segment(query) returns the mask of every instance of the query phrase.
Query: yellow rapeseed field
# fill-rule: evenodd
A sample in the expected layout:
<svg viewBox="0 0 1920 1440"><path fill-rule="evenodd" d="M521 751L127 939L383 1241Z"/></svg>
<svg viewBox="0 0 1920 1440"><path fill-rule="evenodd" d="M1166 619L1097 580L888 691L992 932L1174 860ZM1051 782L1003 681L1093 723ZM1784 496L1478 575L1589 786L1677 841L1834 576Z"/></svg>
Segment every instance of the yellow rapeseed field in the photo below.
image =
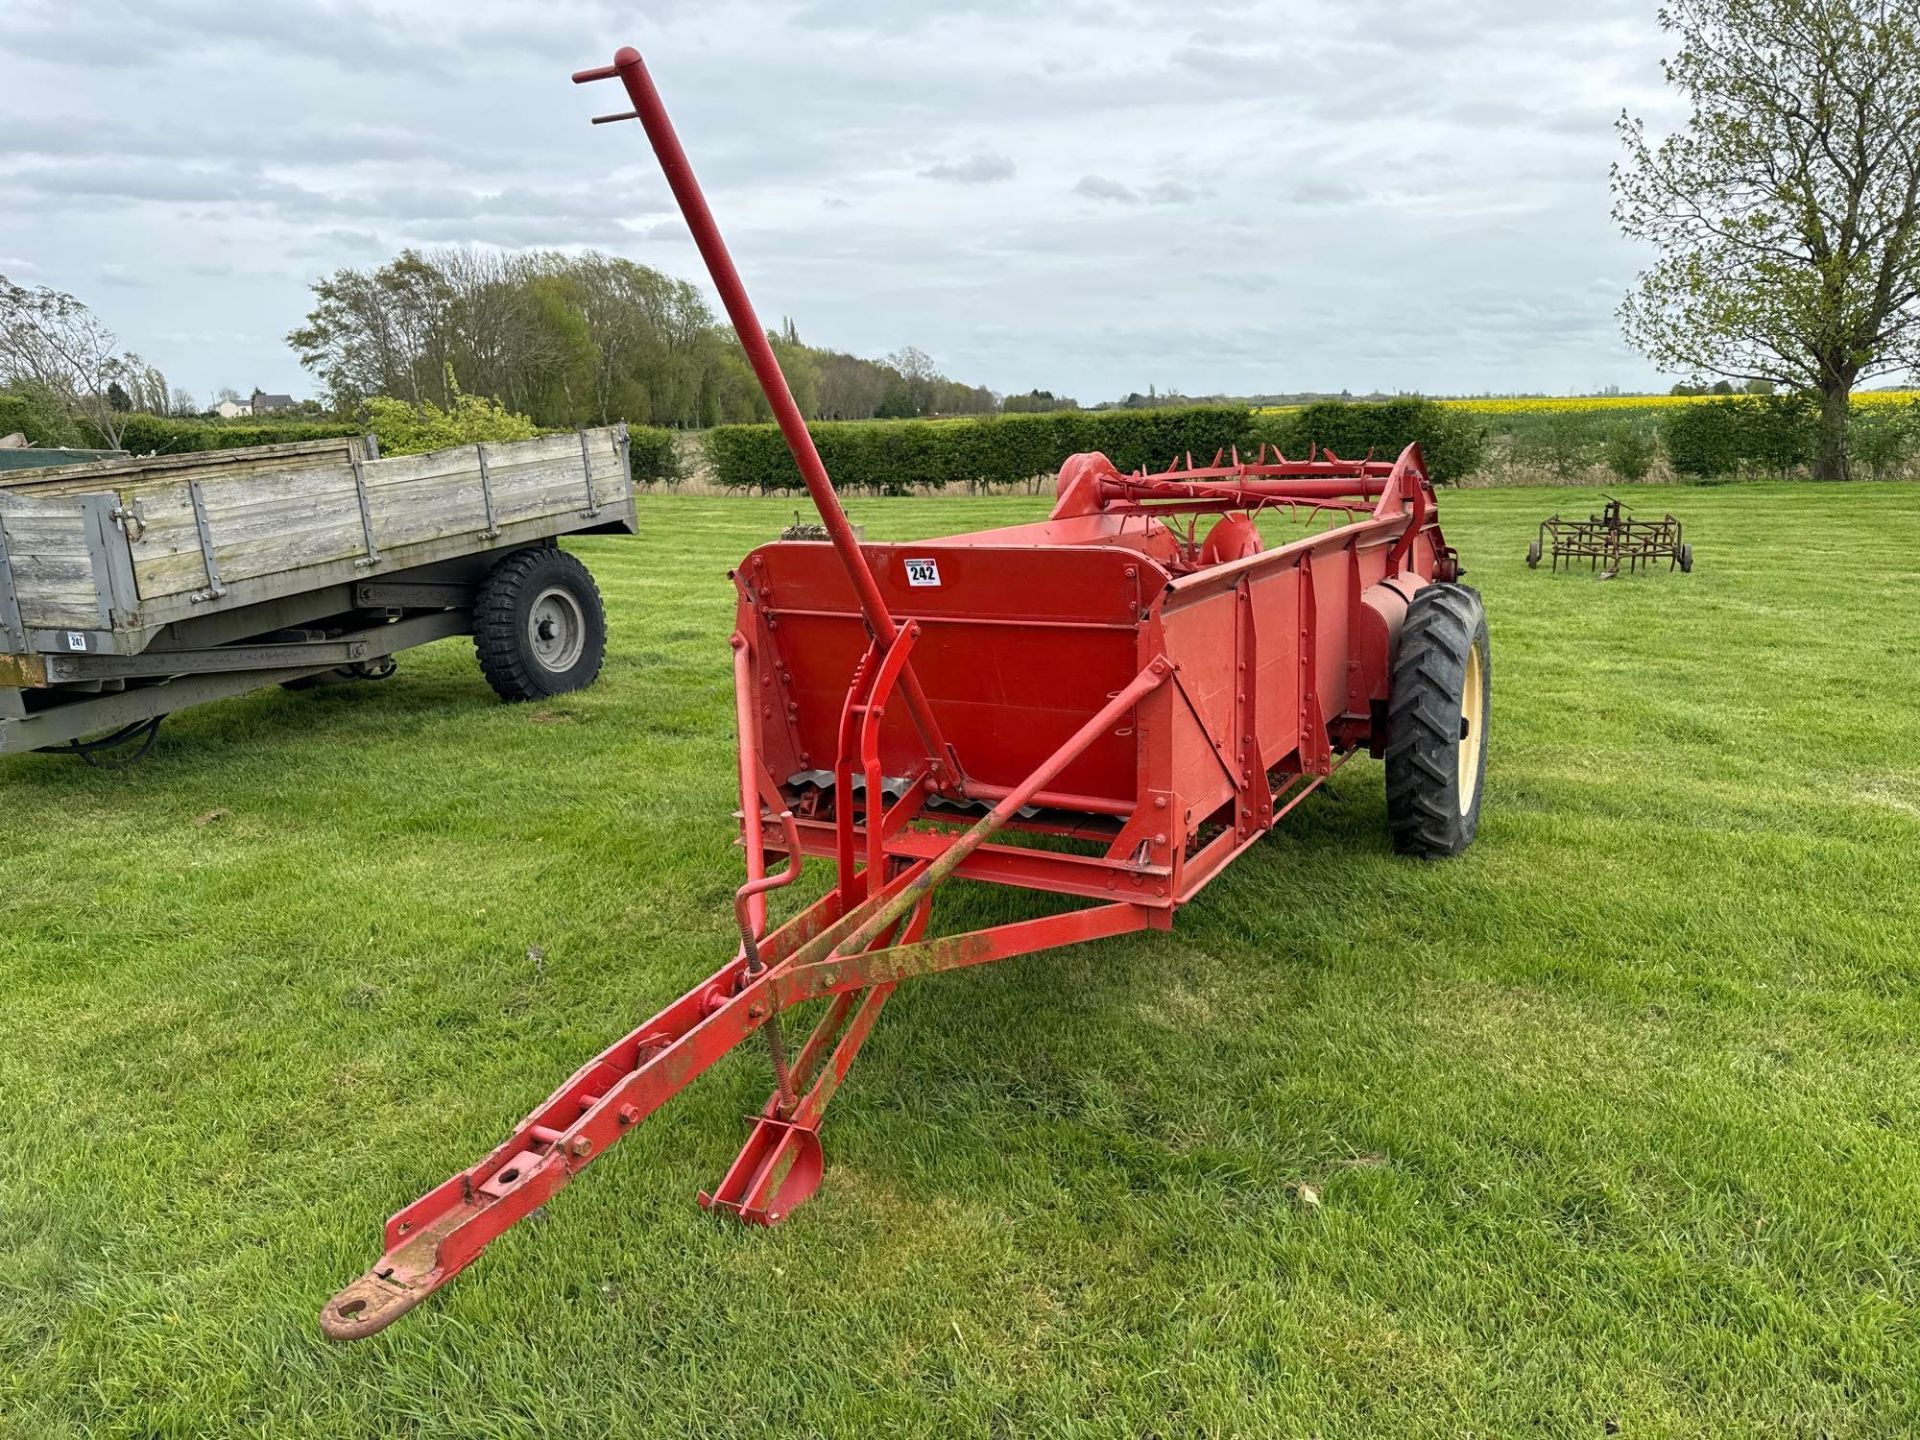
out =
<svg viewBox="0 0 1920 1440"><path fill-rule="evenodd" d="M1487 414L1572 413L1654 409L1688 405L1707 400L1740 397L1655 395L1555 397L1551 396L1446 398L1437 402L1445 406ZM1920 402L1920 389L1857 391L1852 399L1856 405L1896 405ZM1257 413L1267 414L1288 413L1303 408L1299 406L1260 407Z"/></svg>
<svg viewBox="0 0 1920 1440"><path fill-rule="evenodd" d="M1674 407L1698 403L1703 400L1726 398L1717 396L1621 395L1617 396L1482 398L1447 399L1439 402L1451 407L1493 414L1555 412L1580 412ZM1920 390L1859 391L1853 398L1855 403L1864 405L1899 404L1920 400Z"/></svg>

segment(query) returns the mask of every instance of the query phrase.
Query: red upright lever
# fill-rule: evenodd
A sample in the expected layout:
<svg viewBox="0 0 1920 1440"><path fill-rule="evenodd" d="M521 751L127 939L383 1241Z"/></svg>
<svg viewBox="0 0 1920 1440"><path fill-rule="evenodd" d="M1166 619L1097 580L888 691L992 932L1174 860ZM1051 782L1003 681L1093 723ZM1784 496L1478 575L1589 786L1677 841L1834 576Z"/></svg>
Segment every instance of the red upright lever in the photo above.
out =
<svg viewBox="0 0 1920 1440"><path fill-rule="evenodd" d="M639 53L630 46L617 50L612 66L579 71L572 76L575 84L619 77L635 108L631 115L601 116L596 123L638 117L686 220L739 339L827 531L853 583L864 616L883 650L892 645L897 628L855 537L823 463L656 88Z"/></svg>
<svg viewBox="0 0 1920 1440"><path fill-rule="evenodd" d="M863 616L882 653L893 647L898 629L843 510L826 469L761 324L662 101L638 51L629 46L618 49L612 65L575 72L575 84L619 77L634 106L632 113L597 117L595 123L636 118L640 120L783 436L854 589ZM909 664L899 682L926 748L935 783L943 790L965 788L958 761L945 744L919 681Z"/></svg>

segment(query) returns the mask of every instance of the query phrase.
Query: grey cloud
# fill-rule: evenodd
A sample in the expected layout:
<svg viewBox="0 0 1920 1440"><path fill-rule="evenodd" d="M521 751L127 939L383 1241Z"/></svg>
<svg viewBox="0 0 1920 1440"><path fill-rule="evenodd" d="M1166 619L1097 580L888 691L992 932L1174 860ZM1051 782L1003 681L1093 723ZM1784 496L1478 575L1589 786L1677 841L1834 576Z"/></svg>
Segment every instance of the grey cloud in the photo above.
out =
<svg viewBox="0 0 1920 1440"><path fill-rule="evenodd" d="M374 126L348 119L325 126L300 119L284 125L254 124L239 132L220 119L196 124L142 124L119 117L105 119L64 116L27 116L7 126L8 154L15 159L123 158L200 159L223 156L252 161L295 161L308 164L335 165L368 160L417 161L421 152L420 133L396 126Z"/></svg>
<svg viewBox="0 0 1920 1440"><path fill-rule="evenodd" d="M1214 284L1249 294L1258 294L1271 292L1279 286L1279 280L1276 276L1235 271L1203 271L1202 278Z"/></svg>
<svg viewBox="0 0 1920 1440"><path fill-rule="evenodd" d="M624 199L616 208L605 189L512 187L495 191L477 191L451 186L385 186L362 190L324 190L279 180L250 169L173 168L111 161L60 168L18 170L4 178L13 193L119 204L229 204L299 222L335 217L386 222L390 228L409 235L447 240L489 238L489 232L519 237L498 243L561 243L588 238L618 238L628 233L617 214L659 213L666 203L656 198Z"/></svg>
<svg viewBox="0 0 1920 1440"><path fill-rule="evenodd" d="M355 251L373 253L385 249L378 237L366 231L334 229L316 233L313 238L316 242L332 250Z"/></svg>
<svg viewBox="0 0 1920 1440"><path fill-rule="evenodd" d="M937 163L918 172L922 178L961 184L981 184L1011 179L1016 171L1015 163L1005 156L983 153L957 161Z"/></svg>
<svg viewBox="0 0 1920 1440"><path fill-rule="evenodd" d="M129 203L139 202L278 204L296 208L308 206L320 198L314 192L249 171L195 167L162 167L115 160L58 167L20 169L4 175L6 188L16 194Z"/></svg>
<svg viewBox="0 0 1920 1440"><path fill-rule="evenodd" d="M1004 23L1041 16L1050 8L1043 0L1006 0L997 4L968 0L921 0L904 7L895 0L828 0L824 3L803 3L793 14L794 23L805 28L860 33L895 34L987 15Z"/></svg>
<svg viewBox="0 0 1920 1440"><path fill-rule="evenodd" d="M1091 174L1083 176L1074 186L1072 193L1099 201L1127 204L1134 204L1140 201L1140 195L1130 187L1107 177Z"/></svg>
<svg viewBox="0 0 1920 1440"><path fill-rule="evenodd" d="M1332 207L1350 205L1364 198L1364 191L1350 182L1325 178L1312 178L1293 185L1288 192L1288 197L1294 205L1306 207Z"/></svg>
<svg viewBox="0 0 1920 1440"><path fill-rule="evenodd" d="M302 64L325 61L351 72L449 77L468 59L499 54L561 58L557 47L566 31L550 22L552 13L570 8L598 15L598 7L469 4L455 16L431 17L345 0L326 5L300 0L268 5L238 5L229 0L90 0L84 7L65 0L15 0L6 39L9 49L49 63L112 68L151 65L154 60L182 53L253 51L283 56ZM583 66L599 58L590 54L578 60Z"/></svg>
<svg viewBox="0 0 1920 1440"><path fill-rule="evenodd" d="M1148 200L1156 204L1188 204L1201 198L1202 191L1181 181L1162 181L1148 188L1145 193Z"/></svg>
<svg viewBox="0 0 1920 1440"><path fill-rule="evenodd" d="M1617 111L1587 107L1568 108L1527 105L1504 100L1474 99L1447 106L1438 113L1448 121L1471 129L1544 131L1572 138L1585 138L1609 145L1614 143L1613 123Z"/></svg>
<svg viewBox="0 0 1920 1440"><path fill-rule="evenodd" d="M511 249L561 248L579 245L619 246L636 238L635 232L611 220L575 221L563 225L532 217L486 217L473 220L434 220L406 226L398 234L409 243L441 245L477 245Z"/></svg>
<svg viewBox="0 0 1920 1440"><path fill-rule="evenodd" d="M1102 175L1090 174L1081 178L1073 187L1072 193L1098 201L1131 205L1145 202L1157 205L1184 205L1199 200L1205 192L1182 181L1172 180L1161 181L1140 189Z"/></svg>
<svg viewBox="0 0 1920 1440"><path fill-rule="evenodd" d="M1227 42L1190 43L1173 51L1170 58L1175 65L1205 75L1225 74L1246 67L1249 61L1245 48L1235 49L1229 48Z"/></svg>

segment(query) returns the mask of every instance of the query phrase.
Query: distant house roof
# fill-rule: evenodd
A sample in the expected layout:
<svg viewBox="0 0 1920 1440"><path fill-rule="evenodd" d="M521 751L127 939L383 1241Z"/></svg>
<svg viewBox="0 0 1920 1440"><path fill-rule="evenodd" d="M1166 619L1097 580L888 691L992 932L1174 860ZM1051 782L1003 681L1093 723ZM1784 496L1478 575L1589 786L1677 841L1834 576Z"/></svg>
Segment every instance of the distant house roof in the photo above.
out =
<svg viewBox="0 0 1920 1440"><path fill-rule="evenodd" d="M273 394L256 390L253 394L251 402L254 410L269 409L292 408L295 402L289 394Z"/></svg>

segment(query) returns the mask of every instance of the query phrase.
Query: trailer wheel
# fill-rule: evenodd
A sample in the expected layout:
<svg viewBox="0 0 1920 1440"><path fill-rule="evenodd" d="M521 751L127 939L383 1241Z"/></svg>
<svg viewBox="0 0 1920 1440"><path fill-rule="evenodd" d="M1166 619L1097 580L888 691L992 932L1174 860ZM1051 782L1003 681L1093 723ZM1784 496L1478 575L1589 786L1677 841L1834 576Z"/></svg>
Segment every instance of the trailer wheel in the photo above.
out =
<svg viewBox="0 0 1920 1440"><path fill-rule="evenodd" d="M1483 797L1491 687L1490 647L1484 608L1476 590L1459 584L1430 584L1417 591L1407 613L1392 674L1385 756L1388 819L1395 851L1425 859L1459 855L1475 838Z"/></svg>
<svg viewBox="0 0 1920 1440"><path fill-rule="evenodd" d="M540 547L518 550L498 562L479 587L473 614L475 645L482 673L504 701L533 700L583 688L597 677L605 656L606 625L603 603L591 575L579 560L560 549Z"/></svg>

